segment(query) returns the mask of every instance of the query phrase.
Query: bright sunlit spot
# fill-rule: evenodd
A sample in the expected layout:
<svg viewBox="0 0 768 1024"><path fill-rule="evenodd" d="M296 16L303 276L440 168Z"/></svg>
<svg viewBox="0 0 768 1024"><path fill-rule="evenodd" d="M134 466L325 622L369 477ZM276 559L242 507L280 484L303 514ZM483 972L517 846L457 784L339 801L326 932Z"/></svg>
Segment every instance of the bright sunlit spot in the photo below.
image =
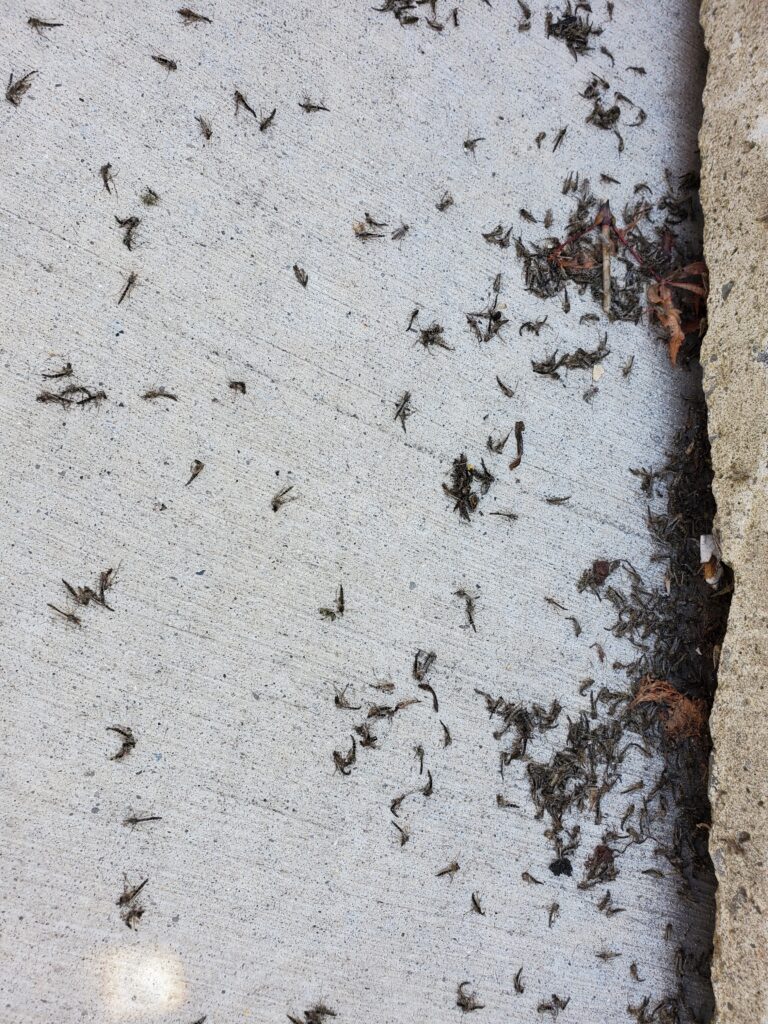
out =
<svg viewBox="0 0 768 1024"><path fill-rule="evenodd" d="M185 1000L186 984L182 962L178 955L170 951L158 949L150 950L133 947L124 947L105 954L102 967L104 996L107 1008L112 1015L119 1018L128 1018L143 1015L162 1015L176 1008Z"/></svg>

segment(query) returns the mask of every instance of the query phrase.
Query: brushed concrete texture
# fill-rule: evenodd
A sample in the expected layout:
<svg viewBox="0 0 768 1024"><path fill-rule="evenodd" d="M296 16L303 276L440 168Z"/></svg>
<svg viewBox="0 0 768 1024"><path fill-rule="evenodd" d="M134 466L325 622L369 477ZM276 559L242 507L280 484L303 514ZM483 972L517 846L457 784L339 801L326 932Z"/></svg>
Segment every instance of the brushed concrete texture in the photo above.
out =
<svg viewBox="0 0 768 1024"><path fill-rule="evenodd" d="M199 4L213 22L184 26L170 2L59 1L39 10L8 0L0 46L6 75L37 71L27 95L0 110L3 535L2 701L3 877L0 1017L7 1023L281 1021L325 1000L342 1024L440 1024L460 1017L456 986L467 980L485 1007L471 1018L490 1024L552 1019L539 1005L569 995L565 1024L625 1022L628 1006L675 990L677 947L707 949L709 909L683 901L674 878L641 874L660 864L649 843L628 849L610 892L624 912L609 918L595 909L603 890L578 891L584 857L605 829L587 818L573 878L553 877L544 822L535 820L522 764L498 778L498 746L475 686L525 702L559 700L571 718L590 707L577 682L616 683L611 664L632 651L607 631L613 612L574 585L594 557L628 558L646 577L662 581L645 524L645 502L627 468L660 463L696 380L671 368L648 325L578 323L596 305L573 293L571 314L524 291L514 250L489 246L480 235L502 220L530 241L547 233L517 215L551 209L560 236L574 203L560 191L567 171L619 179L605 191L619 210L642 179L661 192L664 174L691 170L699 121L702 54L697 4L678 0L616 0L613 20L595 6L604 45L578 61L544 31L544 6L535 1L531 31L519 33L516 4L461 3L458 27L405 29L369 2ZM354 714L334 707L334 687L346 687L353 704L422 697L379 730L380 750L362 750L348 779L333 770L332 751L348 749ZM589 106L579 95L594 71L648 112L619 154L614 136L584 123ZM470 525L460 520L440 487L460 452L486 460L499 478ZM595 343L607 328L611 352L591 404L581 398L592 378L576 370L557 383L531 373L530 358ZM66 409L35 401L48 373L70 360L79 383L106 392L105 402ZM83 587L109 566L119 568L107 610L90 602L77 629L46 606L69 607L61 579ZM465 323L500 271L507 326L500 340L479 346ZM401 849L388 805L400 792L423 785L414 746L423 745L434 796L409 798L400 814L413 836ZM443 324L451 351L425 352L405 330L412 309ZM525 459L514 473L484 443L524 419ZM410 675L416 649L434 650L439 716ZM364 217L412 227L403 241L359 241L351 226ZM135 931L121 920L120 893L147 878ZM653 779L660 766L632 752L622 780ZM343 580L347 609L335 622L319 616ZM132 728L137 747L117 762L115 724ZM404 433L392 414L406 389L416 407ZM234 89L272 124L263 131L245 109L234 118ZM478 592L474 634L454 590ZM132 252L114 219L141 216ZM547 316L541 337L517 334L520 322ZM544 596L556 597L582 624L581 637ZM296 500L273 513L272 495L291 484ZM306 115L297 105L305 92L330 110ZM531 745L544 758L566 724ZM31 13L64 26L37 32L26 24ZM626 798L606 801L606 821L616 825ZM174 391L178 401L141 399L158 386ZM397 685L391 699L370 686L390 677ZM115 179L108 194L98 173L109 162ZM742 356L749 381L767 368ZM461 869L453 879L435 874L455 858ZM204 142L195 116L211 120L212 138ZM128 274L138 274L132 293L117 305ZM513 400L500 393L495 375L517 388ZM127 816L161 817L160 821L125 827ZM148 186L161 198L152 208L139 201ZM471 912L471 893L479 892L486 916ZM294 278L294 262L310 275L305 289ZM499 788L517 807L498 809ZM186 487L194 459L205 469ZM512 508L518 521L488 516ZM462 143L482 135L474 156ZM435 210L444 190L455 205ZM589 644L605 644L605 665ZM454 740L444 749L441 719ZM178 62L169 72L152 55Z"/></svg>
<svg viewBox="0 0 768 1024"><path fill-rule="evenodd" d="M764 1024L768 1019L768 820L768 757L766 737L768 650L768 467L765 424L768 420L768 320L765 308L768 291L768 100L768 11L753 0L710 0L701 7L709 57L704 118L700 139L702 158L702 200L705 210L705 253L711 276L708 329L703 354L721 544L725 560L734 568L735 587L711 724L714 744L710 788L713 815L711 849L718 880L717 920L713 975L720 1024Z"/></svg>

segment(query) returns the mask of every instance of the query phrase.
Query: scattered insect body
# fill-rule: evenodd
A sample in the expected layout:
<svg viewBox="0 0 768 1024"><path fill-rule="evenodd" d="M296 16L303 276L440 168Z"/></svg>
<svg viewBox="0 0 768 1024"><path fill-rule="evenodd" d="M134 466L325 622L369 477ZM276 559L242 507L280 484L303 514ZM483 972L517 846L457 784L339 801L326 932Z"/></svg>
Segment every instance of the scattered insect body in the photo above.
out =
<svg viewBox="0 0 768 1024"><path fill-rule="evenodd" d="M531 333L538 337L541 330L547 325L548 315L543 318L535 321L527 321L522 323L519 328L519 336L522 336L523 332Z"/></svg>
<svg viewBox="0 0 768 1024"><path fill-rule="evenodd" d="M553 902L548 909L548 927L551 929L560 912L560 906L558 902Z"/></svg>
<svg viewBox="0 0 768 1024"><path fill-rule="evenodd" d="M499 224L488 232L482 232L482 237L490 244L496 245L502 249L509 248L513 227L511 226L505 230L502 224Z"/></svg>
<svg viewBox="0 0 768 1024"><path fill-rule="evenodd" d="M142 204L148 207L156 206L160 201L160 197L158 193L151 188L147 187L140 197Z"/></svg>
<svg viewBox="0 0 768 1024"><path fill-rule="evenodd" d="M541 144L546 137L547 133L545 132L541 132L536 135L535 141L537 148L541 149Z"/></svg>
<svg viewBox="0 0 768 1024"><path fill-rule="evenodd" d="M474 156L477 146L480 141L485 141L485 137L476 137L474 138L467 138L463 143L464 150Z"/></svg>
<svg viewBox="0 0 768 1024"><path fill-rule="evenodd" d="M63 610L48 602L47 606L71 624L79 627L82 625L82 621L75 613Z"/></svg>
<svg viewBox="0 0 768 1024"><path fill-rule="evenodd" d="M344 710L360 710L363 705L353 705L346 696L346 692L349 687L349 683L342 688L334 687L335 692L334 699L334 703L337 708Z"/></svg>
<svg viewBox="0 0 768 1024"><path fill-rule="evenodd" d="M455 874L460 870L460 866L457 861L453 861L445 867L436 872L436 877L448 877L452 879Z"/></svg>
<svg viewBox="0 0 768 1024"><path fill-rule="evenodd" d="M419 792L426 798L430 797L434 791L433 778L431 771L428 768L427 773L427 781L424 785Z"/></svg>
<svg viewBox="0 0 768 1024"><path fill-rule="evenodd" d="M115 215L115 220L119 227L123 229L123 243L129 251L133 251L134 237L136 230L141 222L139 217L133 216L125 218L120 218Z"/></svg>
<svg viewBox="0 0 768 1024"><path fill-rule="evenodd" d="M626 70L630 71L641 76L645 76L647 74L646 69L642 66L628 66Z"/></svg>
<svg viewBox="0 0 768 1024"><path fill-rule="evenodd" d="M402 826L393 821L391 823L399 834L400 847L406 845L410 838L410 830L408 826Z"/></svg>
<svg viewBox="0 0 768 1024"><path fill-rule="evenodd" d="M142 882L135 886L129 886L126 879L123 891L116 903L117 906L124 906L128 905L134 901L148 883L148 879L144 879Z"/></svg>
<svg viewBox="0 0 768 1024"><path fill-rule="evenodd" d="M145 400L153 400L161 398L171 400L175 402L178 401L177 395L162 387L154 389L151 389L145 392L141 397Z"/></svg>
<svg viewBox="0 0 768 1024"><path fill-rule="evenodd" d="M489 435L486 444L488 451L494 454L501 454L506 446L507 441L511 435L511 431L504 436L495 441L492 435Z"/></svg>
<svg viewBox="0 0 768 1024"><path fill-rule="evenodd" d="M417 684L419 689L429 693L432 698L433 710L436 714L439 710L438 698L435 690L429 683L421 682Z"/></svg>
<svg viewBox="0 0 768 1024"><path fill-rule="evenodd" d="M567 132L567 126L558 131L553 145L552 152L555 152L561 144Z"/></svg>
<svg viewBox="0 0 768 1024"><path fill-rule="evenodd" d="M73 372L72 364L68 361L64 366L57 370L50 373L42 373L41 376L45 379L57 379L72 376Z"/></svg>
<svg viewBox="0 0 768 1024"><path fill-rule="evenodd" d="M5 94L6 100L13 106L18 107L22 99L32 86L32 79L38 72L36 69L27 73L20 78L14 81L14 76L11 72Z"/></svg>
<svg viewBox="0 0 768 1024"><path fill-rule="evenodd" d="M527 871L523 871L521 875L523 880L530 884L542 885L543 883Z"/></svg>
<svg viewBox="0 0 768 1024"><path fill-rule="evenodd" d="M444 192L435 206L439 212L443 212L451 206L454 205L454 197L448 192Z"/></svg>
<svg viewBox="0 0 768 1024"><path fill-rule="evenodd" d="M537 218L527 210L523 208L519 208L519 214L522 219L530 223L538 223Z"/></svg>
<svg viewBox="0 0 768 1024"><path fill-rule="evenodd" d="M502 381L497 374L496 379L499 388L506 397L511 398L515 396L516 390L511 388Z"/></svg>
<svg viewBox="0 0 768 1024"><path fill-rule="evenodd" d="M465 605L465 612L468 624L474 632L477 632L474 616L475 606L475 599L461 587L453 594L463 600Z"/></svg>
<svg viewBox="0 0 768 1024"><path fill-rule="evenodd" d="M452 737L451 733L449 729L441 719L440 724L443 731L443 747L445 748L452 744Z"/></svg>
<svg viewBox="0 0 768 1024"><path fill-rule="evenodd" d="M190 465L190 476L185 485L188 486L197 478L204 468L204 463L196 458Z"/></svg>
<svg viewBox="0 0 768 1024"><path fill-rule="evenodd" d="M420 649L415 653L412 669L413 678L418 682L423 681L435 662L437 657L436 653L431 651L429 652Z"/></svg>
<svg viewBox="0 0 768 1024"><path fill-rule="evenodd" d="M551 505L561 505L567 503L570 499L571 495L567 496L550 496L545 498L546 502Z"/></svg>
<svg viewBox="0 0 768 1024"><path fill-rule="evenodd" d="M522 0L517 0L522 16L517 26L519 32L526 32L530 30L531 26L531 8Z"/></svg>
<svg viewBox="0 0 768 1024"><path fill-rule="evenodd" d="M140 906L130 906L123 913L122 918L125 924L129 929L134 930L139 921L143 916L145 912L144 908Z"/></svg>
<svg viewBox="0 0 768 1024"><path fill-rule="evenodd" d="M350 750L346 752L334 750L332 755L335 767L335 771L337 771L344 776L350 776L352 767L356 761L356 756L357 744L354 736L350 736L351 744Z"/></svg>
<svg viewBox="0 0 768 1024"><path fill-rule="evenodd" d="M132 827L140 824L162 820L161 816L154 815L152 816L130 816L124 819L122 823L125 826Z"/></svg>
<svg viewBox="0 0 768 1024"><path fill-rule="evenodd" d="M235 391L242 394L246 394L246 385L244 381L230 380L228 384L229 390Z"/></svg>
<svg viewBox="0 0 768 1024"><path fill-rule="evenodd" d="M391 237L392 240L398 241L405 237L409 230L410 230L410 226L402 222L399 227L392 232Z"/></svg>

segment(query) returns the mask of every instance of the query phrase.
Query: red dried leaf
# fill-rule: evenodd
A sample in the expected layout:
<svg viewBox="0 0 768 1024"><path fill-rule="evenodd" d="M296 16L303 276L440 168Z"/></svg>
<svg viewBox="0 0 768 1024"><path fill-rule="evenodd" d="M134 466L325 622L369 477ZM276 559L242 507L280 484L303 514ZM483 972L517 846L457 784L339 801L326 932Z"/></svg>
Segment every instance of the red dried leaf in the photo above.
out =
<svg viewBox="0 0 768 1024"><path fill-rule="evenodd" d="M664 706L667 712L664 722L664 731L670 739L701 738L706 728L707 716L706 704L704 700L686 697L678 691L667 681L645 676L640 682L637 692L630 706L634 707L646 703L652 703Z"/></svg>

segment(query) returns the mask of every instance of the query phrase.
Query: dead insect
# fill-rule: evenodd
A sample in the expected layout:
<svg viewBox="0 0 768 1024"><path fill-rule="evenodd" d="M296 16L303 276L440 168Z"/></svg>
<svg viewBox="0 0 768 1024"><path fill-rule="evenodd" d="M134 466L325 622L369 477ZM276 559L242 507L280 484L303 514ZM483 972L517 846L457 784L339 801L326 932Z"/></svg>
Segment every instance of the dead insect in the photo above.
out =
<svg viewBox="0 0 768 1024"><path fill-rule="evenodd" d="M596 957L606 962L619 957L623 954L619 952L607 950L602 950L595 953Z"/></svg>
<svg viewBox="0 0 768 1024"><path fill-rule="evenodd" d="M425 328L421 329L417 340L425 349L429 350L434 347L452 351L451 346L448 345L444 337L444 328L438 323L434 322Z"/></svg>
<svg viewBox="0 0 768 1024"><path fill-rule="evenodd" d="M517 451L515 458L510 462L509 467L510 470L515 470L521 463L523 455L523 433L525 430L525 425L523 421L517 421L514 429Z"/></svg>
<svg viewBox="0 0 768 1024"><path fill-rule="evenodd" d="M497 794L496 798L496 802L498 807L503 809L512 808L518 808L518 805L508 800L501 794Z"/></svg>
<svg viewBox="0 0 768 1024"><path fill-rule="evenodd" d="M459 17L458 8L453 8L451 15L452 20L455 27L459 28Z"/></svg>
<svg viewBox="0 0 768 1024"><path fill-rule="evenodd" d="M465 612L468 624L474 632L477 632L474 616L475 606L475 599L461 587L453 594L463 600L465 605Z"/></svg>
<svg viewBox="0 0 768 1024"><path fill-rule="evenodd" d="M436 873L436 877L448 877L452 879L455 874L460 870L460 866L458 862L454 860L445 867L441 869Z"/></svg>
<svg viewBox="0 0 768 1024"><path fill-rule="evenodd" d="M523 967L520 967L514 978L514 989L517 994L523 994L525 990L525 987L522 981Z"/></svg>
<svg viewBox="0 0 768 1024"><path fill-rule="evenodd" d="M293 489L293 485L288 486L283 488L274 495L271 501L271 505L273 512L277 512L282 506L296 500L298 496L288 496Z"/></svg>
<svg viewBox="0 0 768 1024"><path fill-rule="evenodd" d="M121 745L118 751L110 757L110 760L120 760L127 756L135 747L137 742L134 734L130 727L114 726L107 727L106 731L110 731L115 733L121 737Z"/></svg>
<svg viewBox="0 0 768 1024"><path fill-rule="evenodd" d="M601 173L600 178L601 182L611 184L621 184L618 180L607 174Z"/></svg>
<svg viewBox="0 0 768 1024"><path fill-rule="evenodd" d="M565 1009L570 1001L570 997L563 998L553 993L549 1002L541 1002L537 1007L537 1012L542 1013L550 1013L554 1019L557 1019L560 1011Z"/></svg>
<svg viewBox="0 0 768 1024"><path fill-rule="evenodd" d="M138 273L131 271L126 278L126 282L119 296L117 303L119 305L130 295L138 279Z"/></svg>
<svg viewBox="0 0 768 1024"><path fill-rule="evenodd" d="M396 410L394 416L394 421L400 421L403 431L406 432L406 420L414 413L411 404L411 393L407 390L396 403Z"/></svg>
<svg viewBox="0 0 768 1024"><path fill-rule="evenodd" d="M477 145L481 141L485 141L485 137L477 137L473 138L467 138L463 143L463 147L465 151L474 155Z"/></svg>
<svg viewBox="0 0 768 1024"><path fill-rule="evenodd" d="M400 223L402 224L392 232L391 237L392 240L398 241L405 237L405 236L410 229L410 226L404 223Z"/></svg>
<svg viewBox="0 0 768 1024"><path fill-rule="evenodd" d="M399 840L401 848L410 840L410 830L407 825L403 826L400 825L396 822L392 821L391 823L399 833Z"/></svg>
<svg viewBox="0 0 768 1024"><path fill-rule="evenodd" d="M568 502L571 496L570 495L561 497L555 496L550 496L545 498L545 500L548 504L555 505L561 505Z"/></svg>
<svg viewBox="0 0 768 1024"><path fill-rule="evenodd" d="M130 886L125 878L123 891L116 903L117 906L126 906L133 902L147 884L149 879L145 879L136 886Z"/></svg>
<svg viewBox="0 0 768 1024"><path fill-rule="evenodd" d="M517 26L519 32L525 32L530 30L531 26L531 8L522 0L517 0L519 6L521 11L522 17Z"/></svg>
<svg viewBox="0 0 768 1024"><path fill-rule="evenodd" d="M556 600L550 596L545 596L544 599L546 603L559 609L565 611L568 609Z"/></svg>
<svg viewBox="0 0 768 1024"><path fill-rule="evenodd" d="M159 388L152 389L145 392L141 397L145 400L152 400L160 398L168 399L176 402L178 399L176 395L162 387Z"/></svg>
<svg viewBox="0 0 768 1024"><path fill-rule="evenodd" d="M23 97L31 87L32 83L32 79L39 71L33 70L14 82L13 72L10 75L7 87L5 93L6 100L14 106L18 107Z"/></svg>
<svg viewBox="0 0 768 1024"><path fill-rule="evenodd" d="M543 220L543 224L546 230L550 229L553 223L553 214L551 209L547 209L544 216Z"/></svg>
<svg viewBox="0 0 768 1024"><path fill-rule="evenodd" d="M424 758L425 754L424 747L420 744L413 749L419 762L419 775L423 774L424 764Z"/></svg>
<svg viewBox="0 0 768 1024"><path fill-rule="evenodd" d="M140 197L142 204L148 207L156 206L160 201L160 196L156 191L149 187L147 187Z"/></svg>
<svg viewBox="0 0 768 1024"><path fill-rule="evenodd" d="M196 115L195 119L199 127L201 135L202 135L205 142L209 142L213 135L211 123L208 119L200 115Z"/></svg>
<svg viewBox="0 0 768 1024"><path fill-rule="evenodd" d="M243 93L236 89L234 93L235 105L235 115L236 117L241 106L248 111L252 116L258 120L258 116L253 108L251 107Z"/></svg>
<svg viewBox="0 0 768 1024"><path fill-rule="evenodd" d="M265 132L272 124L276 114L276 108L272 108L274 109L267 115L259 119L259 132Z"/></svg>
<svg viewBox="0 0 768 1024"><path fill-rule="evenodd" d="M559 915L560 911L560 906L558 902L553 902L548 909L548 927L551 928L554 922Z"/></svg>
<svg viewBox="0 0 768 1024"><path fill-rule="evenodd" d="M497 374L496 381L500 389L505 396L510 398L515 396L516 389L512 389L501 380Z"/></svg>
<svg viewBox="0 0 768 1024"><path fill-rule="evenodd" d="M320 112L322 111L329 112L329 108L322 103L315 103L305 94L302 100L299 104L299 107L306 113Z"/></svg>
<svg viewBox="0 0 768 1024"><path fill-rule="evenodd" d="M545 27L547 38L552 37L564 42L575 60L580 56L585 54L590 50L589 41L591 35L598 35L602 34L602 29L593 27L588 17L581 16L580 9L591 11L589 3L577 3L574 8L570 0L566 0L565 10L558 12L559 16L557 20L551 12L546 14Z"/></svg>
<svg viewBox="0 0 768 1024"><path fill-rule="evenodd" d="M490 453L501 454L503 451L508 439L511 435L511 431L503 437L496 440L490 434L486 442L486 446Z"/></svg>
<svg viewBox="0 0 768 1024"><path fill-rule="evenodd" d="M447 191L442 194L436 205L436 207L439 212L443 212L454 204L454 197Z"/></svg>
<svg viewBox="0 0 768 1024"><path fill-rule="evenodd" d="M409 321L408 327L406 328L406 332L411 332L413 328L413 325L419 314L419 309L417 308L412 311Z"/></svg>
<svg viewBox="0 0 768 1024"><path fill-rule="evenodd" d="M435 662L437 657L435 652L428 652L420 649L415 653L412 669L413 678L418 682L422 682Z"/></svg>
<svg viewBox="0 0 768 1024"><path fill-rule="evenodd" d="M302 287L306 288L308 281L308 274L304 269L297 264L293 264L293 271L297 280Z"/></svg>
<svg viewBox="0 0 768 1024"><path fill-rule="evenodd" d="M633 368L634 360L634 353L628 357L627 361L621 366L622 376L626 378L630 375Z"/></svg>
<svg viewBox="0 0 768 1024"><path fill-rule="evenodd" d="M246 394L246 385L244 381L240 381L230 380L227 386L232 390L238 392L242 394Z"/></svg>
<svg viewBox="0 0 768 1024"><path fill-rule="evenodd" d="M364 241L376 238L381 238L385 237L383 233L373 229L388 226L384 223L380 223L375 221L366 213L363 221L354 221L352 226L355 236L361 240Z"/></svg>
<svg viewBox="0 0 768 1024"><path fill-rule="evenodd" d="M519 208L519 214L522 219L530 223L538 223L537 218L527 210L523 208Z"/></svg>
<svg viewBox="0 0 768 1024"><path fill-rule="evenodd" d="M324 607L319 609L320 616L333 621L338 617L343 617L345 609L345 601L343 584L340 584L335 603L335 609Z"/></svg>
<svg viewBox="0 0 768 1024"><path fill-rule="evenodd" d="M509 248L511 236L513 230L512 226L505 230L502 224L498 224L497 226L488 232L481 232L482 236L489 244L493 244L503 248Z"/></svg>
<svg viewBox="0 0 768 1024"><path fill-rule="evenodd" d="M41 376L45 379L57 379L72 376L73 372L72 364L68 362L58 370L48 373L42 373Z"/></svg>
<svg viewBox="0 0 768 1024"><path fill-rule="evenodd" d="M478 893L474 892L471 895L471 906L472 910L481 916L485 916L485 911L482 907Z"/></svg>
<svg viewBox="0 0 768 1024"><path fill-rule="evenodd" d="M145 909L141 905L137 906L130 906L123 911L122 915L122 919L129 929L134 930L137 923L145 913Z"/></svg>
<svg viewBox="0 0 768 1024"><path fill-rule="evenodd" d="M647 75L646 69L642 66L629 66L625 69L642 76Z"/></svg>
<svg viewBox="0 0 768 1024"><path fill-rule="evenodd" d="M443 732L443 747L446 748L452 743L452 738L451 733L449 729L441 719L440 724L442 728Z"/></svg>
<svg viewBox="0 0 768 1024"><path fill-rule="evenodd" d="M125 218L120 218L116 216L115 219L119 227L123 229L124 233L123 238L123 243L129 251L132 251L134 242L134 234L140 223L140 218L133 216Z"/></svg>
<svg viewBox="0 0 768 1024"><path fill-rule="evenodd" d="M344 776L349 776L352 768L356 761L356 749L357 745L354 736L351 736L352 746L346 754L342 751L334 750L332 755L336 771L340 772Z"/></svg>
<svg viewBox="0 0 768 1024"><path fill-rule="evenodd" d="M567 126L560 129L557 134L553 145L552 152L556 151L562 142L567 132Z"/></svg>
<svg viewBox="0 0 768 1024"><path fill-rule="evenodd" d="M612 53L605 46L601 46L600 51L603 55L607 56L611 62L612 66L615 66L615 59Z"/></svg>
<svg viewBox="0 0 768 1024"><path fill-rule="evenodd" d="M463 1013L470 1012L484 1008L485 1004L481 1004L475 992L467 991L471 984L468 980L458 985L457 992L456 1004Z"/></svg>
<svg viewBox="0 0 768 1024"><path fill-rule="evenodd" d="M161 816L154 815L152 816L130 816L124 819L122 823L125 826L133 827L142 823L152 822L162 820Z"/></svg>
<svg viewBox="0 0 768 1024"><path fill-rule="evenodd" d="M437 32L442 32L445 25L433 19L425 18L426 24L433 30Z"/></svg>
<svg viewBox="0 0 768 1024"><path fill-rule="evenodd" d="M513 512L509 511L496 511L489 513L491 515L505 518L511 521L515 521L520 517Z"/></svg>
<svg viewBox="0 0 768 1024"><path fill-rule="evenodd" d="M168 71L176 71L178 68L177 62L162 55L152 55L150 58Z"/></svg>
<svg viewBox="0 0 768 1024"><path fill-rule="evenodd" d="M99 174L103 182L104 187L107 192L111 194L111 186L114 185L114 176L112 172L112 167L111 163L106 163L100 167Z"/></svg>
<svg viewBox="0 0 768 1024"><path fill-rule="evenodd" d="M523 332L532 333L538 337L541 329L547 325L548 315L543 318L535 321L527 321L522 323L519 328L519 336L522 336Z"/></svg>
<svg viewBox="0 0 768 1024"><path fill-rule="evenodd" d="M189 486L203 470L205 464L196 458L190 465L190 477L184 486Z"/></svg>
<svg viewBox="0 0 768 1024"><path fill-rule="evenodd" d="M629 971L630 975L635 982L643 982L644 980L639 975L637 963L633 962L630 966Z"/></svg>
<svg viewBox="0 0 768 1024"><path fill-rule="evenodd" d="M425 682L418 683L418 688L430 694L432 698L433 709L436 714L439 710L438 698L435 689L431 685Z"/></svg>
<svg viewBox="0 0 768 1024"><path fill-rule="evenodd" d="M395 686L394 682L386 681L375 682L377 683L368 684L374 689L382 692L389 693L394 692Z"/></svg>
<svg viewBox="0 0 768 1024"><path fill-rule="evenodd" d="M346 696L346 692L349 687L349 683L342 688L334 687L335 692L334 699L334 703L337 708L344 710L360 710L363 705L356 705L351 704Z"/></svg>
<svg viewBox="0 0 768 1024"><path fill-rule="evenodd" d="M212 24L212 19L206 16L201 15L187 7L177 9L177 12L185 24L204 23Z"/></svg>
<svg viewBox="0 0 768 1024"><path fill-rule="evenodd" d="M323 1003L318 1003L304 1011L304 1021L289 1014L287 1016L291 1024L323 1024L326 1018L331 1017L335 1018L337 1014Z"/></svg>
<svg viewBox="0 0 768 1024"><path fill-rule="evenodd" d="M48 602L47 606L61 616L68 622L79 627L82 623L81 619L74 613L63 610Z"/></svg>
<svg viewBox="0 0 768 1024"><path fill-rule="evenodd" d="M110 568L99 573L98 589L94 590L91 586L75 587L62 578L62 583L76 604L86 607L92 602L101 606L108 610L114 611L106 602L106 593L114 585L115 577L114 570Z"/></svg>
<svg viewBox="0 0 768 1024"><path fill-rule="evenodd" d="M547 133L545 132L541 132L536 135L535 142L536 145L540 150L541 144L546 137Z"/></svg>
<svg viewBox="0 0 768 1024"><path fill-rule="evenodd" d="M581 625L578 620L575 616L568 616L566 620L571 622L574 630L574 633L577 638L581 635L582 631Z"/></svg>
<svg viewBox="0 0 768 1024"><path fill-rule="evenodd" d="M530 884L534 884L539 885L544 884L527 871L523 871L521 875L522 879L526 882Z"/></svg>
<svg viewBox="0 0 768 1024"><path fill-rule="evenodd" d="M36 17L30 17L26 20L28 25L42 35L44 30L52 29L59 27L63 27L63 23L57 23L45 21Z"/></svg>

